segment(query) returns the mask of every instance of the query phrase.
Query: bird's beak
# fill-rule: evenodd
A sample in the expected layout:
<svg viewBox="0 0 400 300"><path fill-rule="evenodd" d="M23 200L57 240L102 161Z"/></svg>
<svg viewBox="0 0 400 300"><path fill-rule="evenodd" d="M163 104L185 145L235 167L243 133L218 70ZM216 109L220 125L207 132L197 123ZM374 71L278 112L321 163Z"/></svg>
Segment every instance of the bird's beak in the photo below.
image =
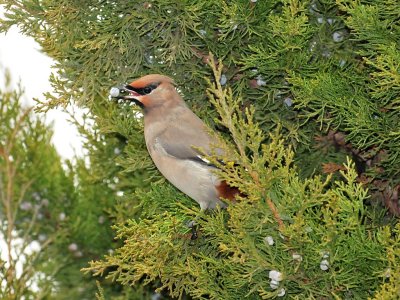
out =
<svg viewBox="0 0 400 300"><path fill-rule="evenodd" d="M142 96L133 90L129 89L127 85L122 85L120 86L112 87L110 90L109 94L112 99L120 99L129 101L133 101L137 102L138 101L137 97L140 96Z"/></svg>

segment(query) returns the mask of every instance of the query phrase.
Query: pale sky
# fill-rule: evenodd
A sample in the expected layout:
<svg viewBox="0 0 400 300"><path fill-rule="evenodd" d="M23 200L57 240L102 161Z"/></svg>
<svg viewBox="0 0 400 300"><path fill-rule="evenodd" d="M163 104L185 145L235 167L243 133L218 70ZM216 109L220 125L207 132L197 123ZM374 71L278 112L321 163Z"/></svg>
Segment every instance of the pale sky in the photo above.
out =
<svg viewBox="0 0 400 300"><path fill-rule="evenodd" d="M51 73L52 59L40 52L40 47L33 39L20 34L18 28L12 27L7 34L0 34L0 66L9 69L15 86L20 81L22 86L25 90L25 102L29 105L35 105L33 98L44 100L43 92L52 91L48 79ZM76 128L67 121L69 115L58 110L50 110L46 115L46 123L54 122L54 128L53 143L60 155L64 158L70 159L76 154L82 157L82 141ZM0 87L4 89L4 76L0 75ZM0 16L2 12L2 8L0 5ZM76 108L78 114L82 114Z"/></svg>

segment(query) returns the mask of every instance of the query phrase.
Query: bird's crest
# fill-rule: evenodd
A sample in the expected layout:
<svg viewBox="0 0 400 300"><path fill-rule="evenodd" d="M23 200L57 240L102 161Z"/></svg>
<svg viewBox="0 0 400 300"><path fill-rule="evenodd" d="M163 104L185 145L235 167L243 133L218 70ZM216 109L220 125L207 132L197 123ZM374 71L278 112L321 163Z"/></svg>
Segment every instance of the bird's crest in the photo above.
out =
<svg viewBox="0 0 400 300"><path fill-rule="evenodd" d="M151 84L157 83L158 84L167 83L175 86L173 79L167 76L158 74L150 74L145 76L144 76L130 83L130 87L131 86L135 88L143 88Z"/></svg>

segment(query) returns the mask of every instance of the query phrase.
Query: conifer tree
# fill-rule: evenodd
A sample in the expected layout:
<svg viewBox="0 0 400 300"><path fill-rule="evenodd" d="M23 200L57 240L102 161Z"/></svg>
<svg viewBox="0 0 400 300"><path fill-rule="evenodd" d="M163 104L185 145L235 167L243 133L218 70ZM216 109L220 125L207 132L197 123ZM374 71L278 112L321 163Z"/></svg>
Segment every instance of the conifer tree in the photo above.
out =
<svg viewBox="0 0 400 300"><path fill-rule="evenodd" d="M10 86L10 78L7 72L6 79L6 86L0 89L0 255L0 298L9 300L20 299L92 299L97 289L95 281L81 273L80 269L86 265L89 260L99 257L113 248L112 233L106 207L113 207L109 204L113 199L111 189L106 185L98 184L82 159L77 158L75 163L68 161L62 161L51 142L52 129L44 123L43 117L33 114L33 107L26 107L21 104L22 90L12 90ZM106 295L112 294L115 288L103 282ZM120 287L116 294L121 295Z"/></svg>
<svg viewBox="0 0 400 300"><path fill-rule="evenodd" d="M70 0L56 1L8 0L4 2L8 12L0 24L0 31L16 24L26 34L35 38L46 53L57 61L57 73L51 79L55 93L47 93L47 100L38 104L41 111L73 103L88 108L95 122L94 131L88 134L87 144L92 180L82 186L101 196L97 207L106 209L121 242L113 253L94 260L86 270L105 276L125 286L146 284L173 297L188 295L197 299L218 299L317 298L392 299L399 295L400 288L395 275L399 273L399 228L396 220L386 216L381 203L394 215L399 215L399 74L400 7L395 0L360 1L346 0L309 1L293 0L271 1L233 0L74 1ZM173 77L189 106L205 121L225 138L228 164L220 165L221 156L208 158L221 168L219 175L247 195L225 210L206 213L200 212L196 204L165 181L155 168L146 152L139 108L109 103L107 95L109 87L149 73L162 73ZM199 239L191 241L187 222L195 218L199 224ZM85 229L82 240L102 228L78 226ZM100 287L99 298L106 297L104 289ZM75 212L80 215L84 207L77 206Z"/></svg>
<svg viewBox="0 0 400 300"><path fill-rule="evenodd" d="M72 179L63 169L60 158L56 152L50 141L52 134L51 129L43 123L43 119L33 115L32 108L23 107L21 103L22 91L12 91L9 86L9 76L6 75L7 86L0 89L0 239L2 244L1 248L0 299L44 299L50 295L55 287L53 281L57 278L61 268L71 261L64 259L60 250L61 244L66 242L68 231L61 217L61 212L67 208L74 196Z"/></svg>

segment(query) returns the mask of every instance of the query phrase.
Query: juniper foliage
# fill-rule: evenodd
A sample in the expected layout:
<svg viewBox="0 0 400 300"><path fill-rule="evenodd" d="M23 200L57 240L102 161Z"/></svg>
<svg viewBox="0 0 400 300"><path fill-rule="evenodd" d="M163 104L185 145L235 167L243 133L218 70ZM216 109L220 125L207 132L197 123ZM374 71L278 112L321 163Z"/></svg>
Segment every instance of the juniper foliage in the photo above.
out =
<svg viewBox="0 0 400 300"><path fill-rule="evenodd" d="M182 297L186 294L199 299L249 299L284 297L296 299L311 298L366 298L389 299L400 292L394 276L399 271L398 228L395 220L387 220L378 204L383 203L392 214L399 214L399 74L400 7L396 0L252 1L247 0L141 1L6 0L4 4L8 10L0 25L0 31L16 25L39 42L47 54L55 59L57 73L51 79L55 93L47 93L47 101L38 104L42 111L72 103L89 108L95 123L94 131L87 134L92 184L103 182L108 188L102 200L123 244L114 253L92 263L88 269L104 274L126 286L134 283L155 285L173 297ZM108 101L107 92L111 86L149 73L162 73L173 77L189 106L225 139L227 153L219 175L247 195L224 211L200 214L196 204L167 183L155 169L145 149L142 124L138 108L117 105ZM194 218L199 221L200 237L193 244L186 222ZM280 281L271 283L270 270L281 271ZM222 62L217 64L210 52ZM209 157L217 165L219 160Z"/></svg>

